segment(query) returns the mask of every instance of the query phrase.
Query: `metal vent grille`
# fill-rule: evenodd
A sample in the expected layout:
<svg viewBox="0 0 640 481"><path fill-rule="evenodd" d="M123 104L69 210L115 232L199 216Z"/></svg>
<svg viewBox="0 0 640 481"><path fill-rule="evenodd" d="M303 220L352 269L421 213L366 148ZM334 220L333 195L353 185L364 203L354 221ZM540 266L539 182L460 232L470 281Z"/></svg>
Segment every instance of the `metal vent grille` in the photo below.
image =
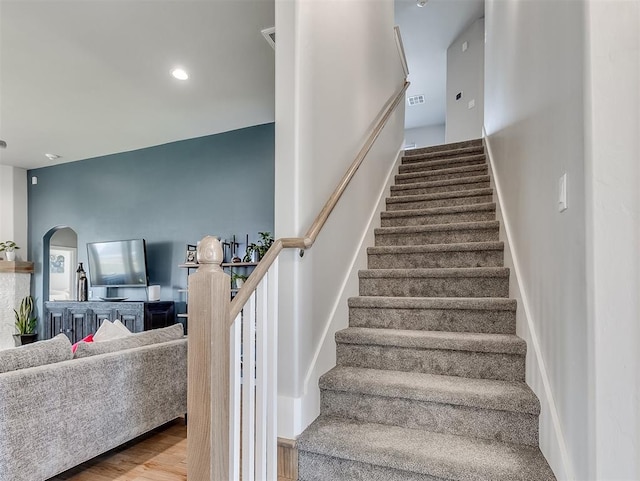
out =
<svg viewBox="0 0 640 481"><path fill-rule="evenodd" d="M408 105L411 106L417 105L425 103L425 99L424 94L421 94L417 95L411 96L407 98Z"/></svg>

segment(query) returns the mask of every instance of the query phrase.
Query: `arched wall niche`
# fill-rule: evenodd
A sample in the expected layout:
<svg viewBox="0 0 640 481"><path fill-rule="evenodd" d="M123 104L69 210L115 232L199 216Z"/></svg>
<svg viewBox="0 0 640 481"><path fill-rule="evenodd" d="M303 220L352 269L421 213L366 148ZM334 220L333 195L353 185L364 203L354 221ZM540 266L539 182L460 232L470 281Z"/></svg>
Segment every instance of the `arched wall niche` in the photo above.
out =
<svg viewBox="0 0 640 481"><path fill-rule="evenodd" d="M77 261L77 234L71 227L62 225L51 228L43 237L43 300L75 300L75 273Z"/></svg>

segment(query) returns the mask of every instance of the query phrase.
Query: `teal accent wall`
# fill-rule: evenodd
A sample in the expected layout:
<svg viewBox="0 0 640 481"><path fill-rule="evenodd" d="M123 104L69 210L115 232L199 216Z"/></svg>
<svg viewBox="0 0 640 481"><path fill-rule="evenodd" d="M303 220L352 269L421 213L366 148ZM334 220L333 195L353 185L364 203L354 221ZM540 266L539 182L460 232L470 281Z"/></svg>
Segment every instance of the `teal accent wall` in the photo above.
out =
<svg viewBox="0 0 640 481"><path fill-rule="evenodd" d="M235 234L243 244L248 233L250 242L255 241L259 231L274 231L274 123L122 153L30 170L28 192L29 258L35 262L34 291L40 306L43 299L43 282L44 250L52 229L63 226L73 228L78 236L78 260L86 263L88 242L140 238L146 239L150 283L162 285L162 300L184 301L186 295L177 290L186 287L187 271L178 267L185 259L186 244L194 244L205 235L216 235L228 240ZM146 289L119 288L117 294L135 300L146 300ZM104 289L94 289L94 295L104 295ZM32 175L38 177L37 185L31 185Z"/></svg>

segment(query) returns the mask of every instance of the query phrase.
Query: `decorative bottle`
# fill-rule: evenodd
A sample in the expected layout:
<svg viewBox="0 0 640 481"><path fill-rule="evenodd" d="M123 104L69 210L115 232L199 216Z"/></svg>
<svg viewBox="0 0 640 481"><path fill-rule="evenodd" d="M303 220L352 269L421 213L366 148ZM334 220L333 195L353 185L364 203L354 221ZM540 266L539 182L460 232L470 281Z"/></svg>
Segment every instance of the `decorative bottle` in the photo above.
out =
<svg viewBox="0 0 640 481"><path fill-rule="evenodd" d="M76 297L78 301L88 301L88 280L85 272L83 268L83 264L84 263L80 262L76 272L77 272L77 295Z"/></svg>

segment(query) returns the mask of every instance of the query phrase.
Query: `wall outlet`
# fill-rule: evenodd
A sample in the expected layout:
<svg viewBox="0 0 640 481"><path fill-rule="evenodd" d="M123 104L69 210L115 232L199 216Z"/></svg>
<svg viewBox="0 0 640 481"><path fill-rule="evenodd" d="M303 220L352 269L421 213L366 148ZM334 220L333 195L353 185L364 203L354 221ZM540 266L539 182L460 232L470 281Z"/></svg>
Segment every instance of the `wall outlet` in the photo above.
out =
<svg viewBox="0 0 640 481"><path fill-rule="evenodd" d="M468 102L468 109L471 109L475 107L475 99L473 99Z"/></svg>
<svg viewBox="0 0 640 481"><path fill-rule="evenodd" d="M568 209L567 194L567 174L565 173L559 178L558 191L558 208L559 212L563 212Z"/></svg>
<svg viewBox="0 0 640 481"><path fill-rule="evenodd" d="M38 181L38 180L37 176L32 176L31 179L31 184L33 185L37 185Z"/></svg>

